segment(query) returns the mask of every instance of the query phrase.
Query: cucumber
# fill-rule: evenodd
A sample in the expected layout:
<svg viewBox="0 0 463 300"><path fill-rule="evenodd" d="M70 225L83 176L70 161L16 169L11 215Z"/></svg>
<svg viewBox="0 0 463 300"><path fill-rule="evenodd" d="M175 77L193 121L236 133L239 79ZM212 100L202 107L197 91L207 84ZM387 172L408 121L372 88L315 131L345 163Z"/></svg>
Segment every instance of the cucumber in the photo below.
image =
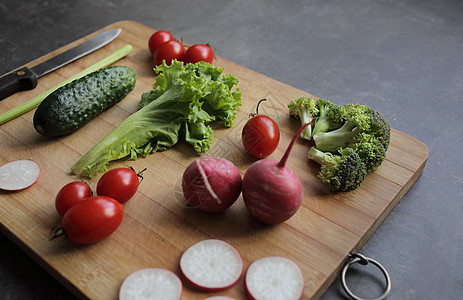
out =
<svg viewBox="0 0 463 300"><path fill-rule="evenodd" d="M134 88L136 80L135 72L130 68L123 66L110 66L91 73L79 79L73 81L61 87L46 97L40 104L35 112L33 120L36 131L45 136L53 137L67 135L79 129L102 112L120 101Z"/></svg>

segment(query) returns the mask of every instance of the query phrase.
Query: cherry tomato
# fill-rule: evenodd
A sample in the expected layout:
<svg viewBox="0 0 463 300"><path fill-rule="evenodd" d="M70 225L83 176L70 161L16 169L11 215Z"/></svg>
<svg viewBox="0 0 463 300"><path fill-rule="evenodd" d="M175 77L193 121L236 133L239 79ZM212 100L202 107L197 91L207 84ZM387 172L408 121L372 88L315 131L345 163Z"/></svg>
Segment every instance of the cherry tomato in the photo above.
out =
<svg viewBox="0 0 463 300"><path fill-rule="evenodd" d="M88 184L84 182L80 181L75 181L67 184L63 187L61 189L58 193L55 200L55 206L57 211L59 215L63 216L74 204L92 196L91 190Z"/></svg>
<svg viewBox="0 0 463 300"><path fill-rule="evenodd" d="M97 193L98 195L111 197L123 204L133 197L137 190L139 185L139 177L142 174L137 174L133 169L129 168L117 168L109 171L104 174L99 180L97 184Z"/></svg>
<svg viewBox="0 0 463 300"><path fill-rule="evenodd" d="M190 47L186 50L185 57L184 61L187 63L196 63L200 61L204 61L210 63L212 63L214 58L214 53L210 46L202 44L197 44Z"/></svg>
<svg viewBox="0 0 463 300"><path fill-rule="evenodd" d="M266 100L264 99L259 102L256 110L256 114L250 119L247 122L243 128L242 133L242 142L247 152L251 155L257 158L263 158L268 156L273 153L279 144L280 134L279 127L273 119L265 115L258 115L258 107L261 102Z"/></svg>
<svg viewBox="0 0 463 300"><path fill-rule="evenodd" d="M123 205L117 201L109 197L103 196L94 196L77 203L68 210L63 217L62 222L63 229L67 237L72 241L79 244L89 244L98 242L111 234L118 228L122 221L123 215Z"/></svg>
<svg viewBox="0 0 463 300"><path fill-rule="evenodd" d="M165 42L169 41L174 39L171 33L167 31L161 30L160 31L156 31L150 38L148 44L150 52L153 54L158 47Z"/></svg>
<svg viewBox="0 0 463 300"><path fill-rule="evenodd" d="M162 61L165 60L167 65L170 65L173 59L177 59L179 61L184 61L185 50L183 45L179 42L175 40L171 40L166 42L162 44L155 50L153 55L153 59L156 65L162 64Z"/></svg>

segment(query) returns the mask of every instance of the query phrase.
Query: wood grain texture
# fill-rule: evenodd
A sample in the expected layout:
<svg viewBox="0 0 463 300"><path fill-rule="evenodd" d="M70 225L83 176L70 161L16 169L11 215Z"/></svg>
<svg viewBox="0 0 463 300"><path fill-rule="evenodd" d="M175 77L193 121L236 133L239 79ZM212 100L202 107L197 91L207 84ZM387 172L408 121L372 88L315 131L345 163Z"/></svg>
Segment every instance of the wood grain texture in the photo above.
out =
<svg viewBox="0 0 463 300"><path fill-rule="evenodd" d="M17 192L0 192L0 230L11 239L80 298L101 299L117 299L121 283L128 274L141 268L154 267L165 268L176 272L184 283L183 299L203 299L212 294L202 292L187 284L180 274L179 261L181 254L194 243L209 238L222 239L232 244L241 253L246 268L253 261L266 256L277 255L288 257L301 267L305 281L304 299L318 299L337 276L350 251L359 250L421 174L428 158L427 146L414 138L396 130L391 131L391 143L384 164L374 173L369 175L359 189L346 193L330 193L327 187L316 178L320 166L306 159L311 143L298 140L287 163L300 177L304 187L304 202L296 215L284 223L276 226L267 226L254 221L249 215L241 198L226 212L218 214L203 213L182 206L180 182L184 170L197 156L188 144L181 142L168 151L153 154L129 163L136 169L146 168L143 181L136 196L126 204L124 220L120 228L110 237L94 245L84 246L73 245L63 240L47 241L51 228L59 223L60 219L54 208L54 197L63 185L78 178L70 174L70 167L87 151L137 108L142 93L150 88L154 81L153 65L146 41L154 30L135 22L122 21L102 29L123 28L121 35L110 44L90 55L41 78L36 89L19 93L0 102L0 113L5 111L43 92L96 62L127 43L133 44L134 51L116 64L133 68L137 76L136 88L122 101L73 134L57 139L49 139L41 136L32 128L33 111L0 126L0 165L16 159L28 158L37 161L42 169L39 180L31 188ZM285 105L297 97L311 95L217 56L214 63L238 77L243 97L243 104L238 113L235 126L226 130L215 124L214 143L207 155L223 157L235 163L243 174L254 160L246 154L241 144L241 129L260 98L269 99L259 110L275 119L281 130L280 146L270 158L279 159L299 125L298 121L290 118ZM243 276L233 288L217 294L245 299ZM93 34L28 64L32 66L89 38ZM110 164L110 168L128 165L125 161ZM96 185L98 177L89 182L93 189Z"/></svg>

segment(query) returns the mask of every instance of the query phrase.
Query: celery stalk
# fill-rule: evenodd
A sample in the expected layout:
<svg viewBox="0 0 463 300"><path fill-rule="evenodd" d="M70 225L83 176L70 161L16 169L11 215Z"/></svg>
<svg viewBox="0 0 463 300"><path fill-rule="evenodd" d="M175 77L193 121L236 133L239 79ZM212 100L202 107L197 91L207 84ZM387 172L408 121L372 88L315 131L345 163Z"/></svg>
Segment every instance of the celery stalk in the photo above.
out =
<svg viewBox="0 0 463 300"><path fill-rule="evenodd" d="M35 108L50 94L56 90L60 87L74 80L82 77L88 74L108 66L121 59L130 53L134 49L130 44L126 44L126 45L120 48L98 62L52 88L45 92L10 110L0 114L0 125L1 125Z"/></svg>

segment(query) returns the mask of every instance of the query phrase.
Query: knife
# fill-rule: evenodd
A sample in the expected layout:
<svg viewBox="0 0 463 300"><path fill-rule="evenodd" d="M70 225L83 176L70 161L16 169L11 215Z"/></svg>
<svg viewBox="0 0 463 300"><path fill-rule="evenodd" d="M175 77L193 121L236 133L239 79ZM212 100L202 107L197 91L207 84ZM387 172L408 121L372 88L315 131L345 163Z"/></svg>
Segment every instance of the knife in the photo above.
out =
<svg viewBox="0 0 463 300"><path fill-rule="evenodd" d="M31 68L25 67L16 70L10 73L0 77L0 100L1 100L19 91L29 90L36 87L38 78L51 72L88 54L104 46L116 38L120 33L122 29L113 29L105 31L78 45Z"/></svg>

